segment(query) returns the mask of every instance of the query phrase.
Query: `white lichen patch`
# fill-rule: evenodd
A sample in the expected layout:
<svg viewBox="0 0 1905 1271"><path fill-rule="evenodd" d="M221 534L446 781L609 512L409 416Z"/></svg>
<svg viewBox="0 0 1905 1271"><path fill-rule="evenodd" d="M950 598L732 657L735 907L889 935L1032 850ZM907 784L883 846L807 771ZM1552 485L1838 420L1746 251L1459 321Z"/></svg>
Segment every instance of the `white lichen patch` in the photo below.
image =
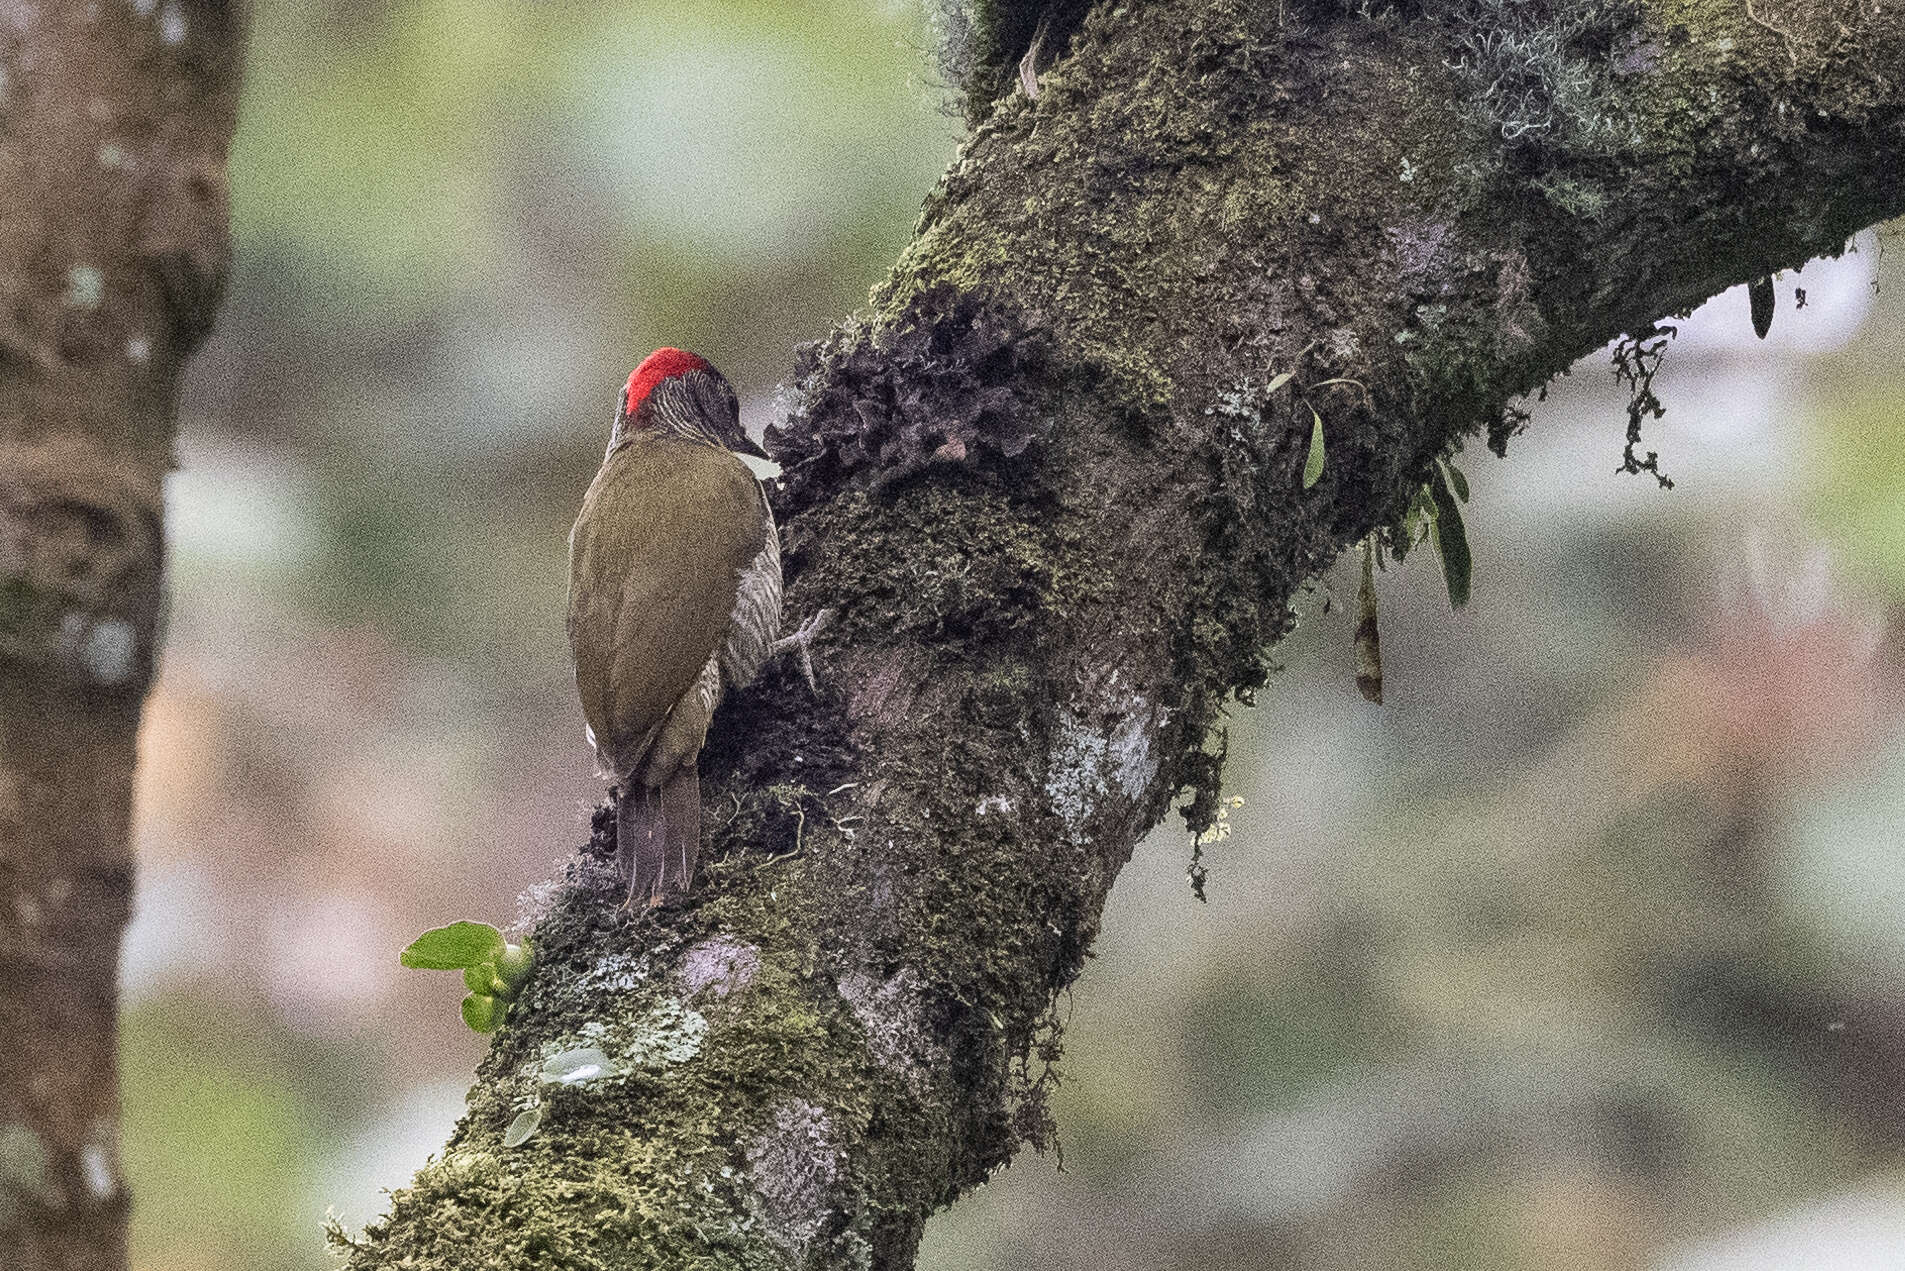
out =
<svg viewBox="0 0 1905 1271"><path fill-rule="evenodd" d="M830 1194L841 1173L839 1154L833 1143L830 1117L823 1109L803 1099L792 1099L778 1106L770 1123L746 1145L747 1172L754 1189L752 1208L768 1238L803 1264L814 1241L831 1223L834 1215Z"/></svg>
<svg viewBox="0 0 1905 1271"><path fill-rule="evenodd" d="M631 991L648 979L649 969L645 958L635 953L612 954L601 959L581 978L576 991L583 995L592 995L604 992Z"/></svg>
<svg viewBox="0 0 1905 1271"><path fill-rule="evenodd" d="M136 166L131 154L127 149L116 142L108 141L100 146L98 152L98 163L101 168L110 171L130 171Z"/></svg>
<svg viewBox="0 0 1905 1271"><path fill-rule="evenodd" d="M118 1193L117 1180L110 1163L110 1159L104 1149L94 1144L89 1144L82 1148L79 1157L81 1173L89 1192L96 1202L103 1203L111 1200Z"/></svg>
<svg viewBox="0 0 1905 1271"><path fill-rule="evenodd" d="M1385 233L1399 269L1405 277L1417 277L1427 272L1443 259L1450 245L1452 227L1446 222L1420 217L1406 220L1394 226L1385 227Z"/></svg>
<svg viewBox="0 0 1905 1271"><path fill-rule="evenodd" d="M757 947L722 934L695 945L685 954L678 974L684 994L689 999L711 991L716 998L724 999L752 983L760 968L760 955Z"/></svg>
<svg viewBox="0 0 1905 1271"><path fill-rule="evenodd" d="M131 0L131 9L134 14L141 17L149 17L157 10L158 0Z"/></svg>
<svg viewBox="0 0 1905 1271"><path fill-rule="evenodd" d="M1013 808L1013 801L1009 796L997 794L982 797L977 803L975 811L977 816L996 815L1009 815Z"/></svg>
<svg viewBox="0 0 1905 1271"><path fill-rule="evenodd" d="M66 289L62 300L68 307L88 311L96 310L104 299L104 276L99 268L89 265L73 265L66 273Z"/></svg>
<svg viewBox="0 0 1905 1271"><path fill-rule="evenodd" d="M1150 712L1135 708L1131 713L1126 715L1109 739L1108 750L1113 780L1122 794L1129 799L1138 799L1156 778L1160 762L1151 745L1154 723Z"/></svg>
<svg viewBox="0 0 1905 1271"><path fill-rule="evenodd" d="M1044 790L1048 803L1069 827L1081 826L1095 811L1108 789L1105 777L1107 746L1106 738L1069 711L1061 711L1059 718L1058 733Z"/></svg>
<svg viewBox="0 0 1905 1271"><path fill-rule="evenodd" d="M852 971L839 980L839 991L864 1032L869 1052L883 1068L904 1076L910 1084L921 1084L943 1053L925 1017L920 979L909 967L882 981L863 971Z"/></svg>
<svg viewBox="0 0 1905 1271"><path fill-rule="evenodd" d="M86 1143L81 1147L78 1158L81 1177L91 1198L97 1203L104 1204L114 1199L120 1192L116 1131L112 1122L103 1118L95 1121Z"/></svg>
<svg viewBox="0 0 1905 1271"><path fill-rule="evenodd" d="M597 1046L584 1046L561 1051L545 1059L539 1070L538 1076L541 1083L563 1086L571 1086L619 1075L608 1055Z"/></svg>
<svg viewBox="0 0 1905 1271"><path fill-rule="evenodd" d="M121 618L92 619L80 612L68 612L62 616L59 645L61 656L78 666L89 679L103 687L113 687L124 683L130 678L136 666L138 639L136 630L130 622Z"/></svg>
<svg viewBox="0 0 1905 1271"><path fill-rule="evenodd" d="M187 25L183 10L175 3L167 3L159 15L158 30L161 39L165 44L175 46L184 42L187 34Z"/></svg>
<svg viewBox="0 0 1905 1271"><path fill-rule="evenodd" d="M120 618L108 618L91 625L78 649L78 661L85 672L94 682L107 687L117 686L130 678L136 664L137 644L136 631L130 622Z"/></svg>
<svg viewBox="0 0 1905 1271"><path fill-rule="evenodd" d="M658 1067L684 1063L698 1054L708 1029L705 1016L669 998L657 1004L633 1028L632 1034L621 1048L621 1057L629 1066Z"/></svg>
<svg viewBox="0 0 1905 1271"><path fill-rule="evenodd" d="M143 334L137 334L128 339L125 346L126 358L134 364L143 366L149 362L152 350L150 338Z"/></svg>
<svg viewBox="0 0 1905 1271"><path fill-rule="evenodd" d="M655 1069L687 1062L699 1053L709 1027L706 1017L671 997L658 1002L629 1023L592 1021L582 1026L574 1036L544 1041L537 1058L520 1068L521 1077L533 1086L597 1085L624 1081L635 1069Z"/></svg>
<svg viewBox="0 0 1905 1271"><path fill-rule="evenodd" d="M1139 797L1155 777L1159 762L1150 745L1156 713L1140 699L1132 699L1117 710L1108 729L1094 726L1070 711L1060 711L1057 740L1043 790L1051 807L1063 819L1075 841L1083 834L1083 827L1113 790L1128 799Z"/></svg>

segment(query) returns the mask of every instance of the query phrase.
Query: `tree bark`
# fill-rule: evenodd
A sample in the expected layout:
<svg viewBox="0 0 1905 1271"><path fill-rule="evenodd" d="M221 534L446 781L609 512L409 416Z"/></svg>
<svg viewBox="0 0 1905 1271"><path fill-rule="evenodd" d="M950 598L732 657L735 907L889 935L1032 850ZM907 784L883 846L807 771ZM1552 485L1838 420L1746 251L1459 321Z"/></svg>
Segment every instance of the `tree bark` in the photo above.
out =
<svg viewBox="0 0 1905 1271"><path fill-rule="evenodd" d="M12 2L0 6L0 949L10 970L0 986L0 1261L21 1271L124 1266L128 1197L118 1166L116 978L120 938L130 910L133 867L128 831L137 728L161 637L163 546L162 479L170 467L179 373L211 322L229 257L224 165L235 118L243 30L240 10L219 0L134 0L129 4Z"/></svg>
<svg viewBox="0 0 1905 1271"><path fill-rule="evenodd" d="M989 105L872 310L800 357L793 415L774 432L791 619L834 606L817 697L782 673L728 704L703 761L709 865L691 903L631 919L616 909L605 817L537 927L538 971L484 1062L455 1137L354 1246L351 1267L908 1267L927 1217L1047 1132L1058 995L1080 971L1111 883L1137 841L1185 791L1193 828L1216 807L1223 705L1262 686L1297 589L1346 546L1396 523L1436 459L1482 431L1503 448L1522 418L1511 404L1586 353L1729 286L1839 249L1849 234L1904 207L1905 6L1704 0L1472 1L1430 6L1162 0L1094 6L1035 81ZM566 1085L541 1079L545 1058L588 1045L611 1058L607 1076ZM1315 410L1328 442L1321 480L1302 486ZM534 1105L537 1136L505 1149L505 1127Z"/></svg>

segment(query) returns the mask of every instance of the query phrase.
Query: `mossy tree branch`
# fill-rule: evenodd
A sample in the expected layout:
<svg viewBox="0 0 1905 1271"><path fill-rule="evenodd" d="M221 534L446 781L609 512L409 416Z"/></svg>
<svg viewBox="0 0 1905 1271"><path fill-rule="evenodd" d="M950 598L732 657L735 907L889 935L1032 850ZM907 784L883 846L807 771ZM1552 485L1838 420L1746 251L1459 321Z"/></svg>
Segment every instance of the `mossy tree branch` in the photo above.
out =
<svg viewBox="0 0 1905 1271"><path fill-rule="evenodd" d="M1435 458L1485 430L1506 441L1513 400L1605 342L1734 284L1819 255L1905 206L1905 9L1893 4L1648 0L1411 5L1163 1L1096 5L1043 70L1036 102L1015 90L989 105L874 308L801 358L798 408L775 433L792 615L835 606L819 698L773 677L728 706L703 763L711 862L692 903L631 922L615 911L600 832L537 931L541 966L485 1062L455 1138L354 1249L352 1267L909 1267L926 1217L1048 1130L1042 1097L1056 1041L1053 999L1078 973L1111 883L1139 837L1187 790L1193 825L1213 811L1221 757L1211 738L1223 702L1259 688L1297 588L1346 546L1396 520ZM615 1058L614 1076L562 1088L537 1082L545 1056L584 1044ZM1314 489L1301 488L1313 406L1324 415L1329 461ZM505 1150L504 1127L535 1099L545 1114L537 1138Z"/></svg>

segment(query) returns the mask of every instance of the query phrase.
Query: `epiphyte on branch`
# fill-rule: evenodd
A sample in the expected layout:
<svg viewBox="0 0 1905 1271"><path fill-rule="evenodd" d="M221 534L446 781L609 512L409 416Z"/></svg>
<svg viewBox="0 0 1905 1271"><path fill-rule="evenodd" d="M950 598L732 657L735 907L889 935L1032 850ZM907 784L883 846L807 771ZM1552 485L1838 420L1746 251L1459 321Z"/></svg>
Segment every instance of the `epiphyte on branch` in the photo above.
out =
<svg viewBox="0 0 1905 1271"><path fill-rule="evenodd" d="M460 921L424 933L403 950L399 960L404 967L462 971L468 993L462 1003L462 1016L467 1025L479 1033L494 1032L504 1021L511 1006L534 966L533 952L527 941L520 945L508 943L498 929L487 923Z"/></svg>

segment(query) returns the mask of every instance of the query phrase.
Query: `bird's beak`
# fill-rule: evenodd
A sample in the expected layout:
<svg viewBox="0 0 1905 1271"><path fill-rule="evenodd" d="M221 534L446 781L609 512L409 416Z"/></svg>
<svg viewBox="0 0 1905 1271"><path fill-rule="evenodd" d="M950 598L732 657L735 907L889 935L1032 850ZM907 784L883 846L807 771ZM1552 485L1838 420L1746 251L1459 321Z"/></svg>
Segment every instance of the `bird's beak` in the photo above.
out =
<svg viewBox="0 0 1905 1271"><path fill-rule="evenodd" d="M758 444L742 433L740 440L733 448L736 452L773 462L772 457Z"/></svg>

